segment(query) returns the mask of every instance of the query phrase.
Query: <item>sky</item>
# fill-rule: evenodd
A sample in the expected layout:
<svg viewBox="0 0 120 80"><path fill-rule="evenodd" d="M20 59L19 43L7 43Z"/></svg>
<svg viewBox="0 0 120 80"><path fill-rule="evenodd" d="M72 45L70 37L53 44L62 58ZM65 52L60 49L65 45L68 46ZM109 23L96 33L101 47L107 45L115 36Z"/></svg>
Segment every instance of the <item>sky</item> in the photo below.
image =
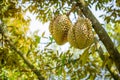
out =
<svg viewBox="0 0 120 80"><path fill-rule="evenodd" d="M46 32L46 34L50 35L49 34L49 29L48 31L49 22L48 22L44 24L43 25L41 21L40 23L40 21L36 19L36 15L29 12L27 12L26 15L30 17L31 20L29 28L30 32L32 32L32 33L37 30L39 31L39 34L43 34L41 33Z"/></svg>

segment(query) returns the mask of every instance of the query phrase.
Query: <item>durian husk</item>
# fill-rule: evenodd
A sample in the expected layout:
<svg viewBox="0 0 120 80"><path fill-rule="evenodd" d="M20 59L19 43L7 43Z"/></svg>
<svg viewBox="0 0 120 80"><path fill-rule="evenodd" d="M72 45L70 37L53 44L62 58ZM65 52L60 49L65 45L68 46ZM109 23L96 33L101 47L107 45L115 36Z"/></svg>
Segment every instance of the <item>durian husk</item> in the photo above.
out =
<svg viewBox="0 0 120 80"><path fill-rule="evenodd" d="M93 43L94 39L94 35L92 29L92 25L90 20L86 18L78 17L78 19L74 26L69 30L68 35L68 40L71 45L72 46L76 48L83 49L89 46Z"/></svg>
<svg viewBox="0 0 120 80"><path fill-rule="evenodd" d="M53 20L52 19L49 26L49 30L52 36L58 45L62 45L66 43L68 41L67 38L68 32L69 30L72 26L72 24L68 17L65 15L58 15L60 16L56 16Z"/></svg>

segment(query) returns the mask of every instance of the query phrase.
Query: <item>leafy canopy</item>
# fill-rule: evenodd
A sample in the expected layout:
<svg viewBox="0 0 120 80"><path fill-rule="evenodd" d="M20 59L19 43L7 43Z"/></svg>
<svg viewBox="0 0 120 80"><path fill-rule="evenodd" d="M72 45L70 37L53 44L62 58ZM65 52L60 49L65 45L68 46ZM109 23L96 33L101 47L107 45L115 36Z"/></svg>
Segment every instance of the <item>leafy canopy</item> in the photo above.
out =
<svg viewBox="0 0 120 80"><path fill-rule="evenodd" d="M0 30L2 29L4 31L0 31L0 75L0 79L8 79L12 80L19 79L37 79L38 76L34 73L32 69L25 63L23 58L20 56L18 54L8 43L8 41L9 41L14 44L15 48L21 51L24 54L22 54L25 58L28 61L41 73L44 78L49 79L54 79L52 80L58 79L62 80L63 79L73 79L71 80L78 79L88 79L92 80L97 79L111 79L115 78L114 75L117 75L118 71L117 73L116 67L113 63L109 57L108 53L100 42L96 40L94 44L88 48L84 49L85 50L80 50L73 48L68 45L66 46L69 48L63 51L64 46L60 46L55 43L53 38L50 36L46 36L44 32L42 35L38 35L37 31L28 35L29 31L29 27L30 19L24 17L26 12L28 12L28 11L32 14L36 14L36 19L38 19L42 22L44 23L50 21L55 15L62 14L66 14L78 0L40 0L42 1L36 0L11 0L13 1L5 0L0 0ZM93 5L94 7L95 5L96 11L99 10L105 11L105 14L101 15L105 22L104 26L110 36L114 42L115 45L118 49L120 52L120 27L119 29L120 23L120 9L119 11L120 5L120 1L118 0L85 0L87 5L90 9ZM77 9L76 9L71 12L74 16L75 18L77 15ZM101 51L102 53L103 58L99 57ZM48 41L46 43L42 43L43 41L44 40ZM7 35L7 38L2 35ZM102 50L100 50L100 45L102 48ZM105 66L109 66L110 67L105 67ZM40 27L41 29L44 27ZM96 33L93 34L97 35Z"/></svg>

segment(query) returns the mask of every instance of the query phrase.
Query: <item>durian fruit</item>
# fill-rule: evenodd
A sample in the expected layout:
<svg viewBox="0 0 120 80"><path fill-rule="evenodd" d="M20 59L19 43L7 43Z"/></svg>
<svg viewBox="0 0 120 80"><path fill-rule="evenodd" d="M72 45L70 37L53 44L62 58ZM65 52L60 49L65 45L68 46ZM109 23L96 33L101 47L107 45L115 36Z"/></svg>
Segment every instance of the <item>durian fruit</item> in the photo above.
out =
<svg viewBox="0 0 120 80"><path fill-rule="evenodd" d="M66 43L68 40L67 39L67 35L70 28L71 26L72 28L72 24L68 17L65 15L61 15L57 16L51 21L49 26L49 30L52 36L58 45L62 45Z"/></svg>
<svg viewBox="0 0 120 80"><path fill-rule="evenodd" d="M74 26L72 27L71 28L68 33L68 41L71 45L72 46L79 49L83 49L89 46L93 43L94 37L92 30L92 25L90 20L86 18L78 17L78 19Z"/></svg>

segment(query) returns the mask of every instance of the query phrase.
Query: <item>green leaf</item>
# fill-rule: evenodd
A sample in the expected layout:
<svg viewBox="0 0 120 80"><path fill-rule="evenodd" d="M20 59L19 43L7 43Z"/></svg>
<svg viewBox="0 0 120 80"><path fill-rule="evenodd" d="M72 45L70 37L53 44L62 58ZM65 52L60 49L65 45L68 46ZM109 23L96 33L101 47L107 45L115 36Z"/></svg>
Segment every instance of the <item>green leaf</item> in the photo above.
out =
<svg viewBox="0 0 120 80"><path fill-rule="evenodd" d="M42 37L44 37L45 33L44 31L42 34Z"/></svg>
<svg viewBox="0 0 120 80"><path fill-rule="evenodd" d="M102 68L104 68L107 64L109 68L112 66L112 62L110 58L109 59L109 55L107 55L106 54L105 59L102 64Z"/></svg>
<svg viewBox="0 0 120 80"><path fill-rule="evenodd" d="M86 63L89 56L89 46L82 54L80 58L80 61L82 66Z"/></svg>
<svg viewBox="0 0 120 80"><path fill-rule="evenodd" d="M90 76L90 80L95 80L96 75L92 74Z"/></svg>
<svg viewBox="0 0 120 80"><path fill-rule="evenodd" d="M63 54L62 59L62 64L64 67L66 58L65 54ZM62 53L61 52L61 54L62 54Z"/></svg>
<svg viewBox="0 0 120 80"><path fill-rule="evenodd" d="M40 41L40 36L35 35L35 39L36 43L39 43Z"/></svg>
<svg viewBox="0 0 120 80"><path fill-rule="evenodd" d="M61 75L62 73L62 67L60 67L57 71L57 75Z"/></svg>

